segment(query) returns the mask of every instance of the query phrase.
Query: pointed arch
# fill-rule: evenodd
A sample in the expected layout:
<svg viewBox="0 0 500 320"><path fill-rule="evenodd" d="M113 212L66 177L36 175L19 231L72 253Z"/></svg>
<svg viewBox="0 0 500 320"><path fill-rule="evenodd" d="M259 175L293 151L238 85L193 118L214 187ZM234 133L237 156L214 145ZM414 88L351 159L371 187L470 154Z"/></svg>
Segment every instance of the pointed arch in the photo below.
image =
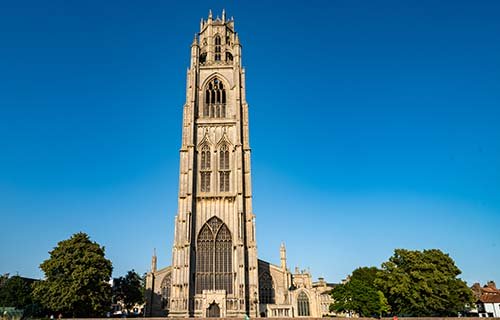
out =
<svg viewBox="0 0 500 320"><path fill-rule="evenodd" d="M213 242L213 233L209 226L205 224L200 231L198 235L196 253L196 289L197 293L201 293L203 289L208 289L213 287L213 264L214 250L212 242Z"/></svg>
<svg viewBox="0 0 500 320"><path fill-rule="evenodd" d="M309 299L308 295L303 291L302 291L298 294L297 299L297 311L298 316L310 316Z"/></svg>
<svg viewBox="0 0 500 320"><path fill-rule="evenodd" d="M210 192L211 183L212 163L211 159L212 155L210 145L206 142L200 146L199 151L199 155L200 161L199 159L200 177L200 192Z"/></svg>
<svg viewBox="0 0 500 320"><path fill-rule="evenodd" d="M196 293L201 293L205 290L226 290L226 293L231 294L233 290L232 285L232 238L231 233L226 224L215 215L207 221L201 228L197 238L196 259Z"/></svg>
<svg viewBox="0 0 500 320"><path fill-rule="evenodd" d="M216 35L214 38L215 53L215 57L214 60L217 61L221 61L221 49L222 51L221 42L221 37L220 35Z"/></svg>
<svg viewBox="0 0 500 320"><path fill-rule="evenodd" d="M165 276L162 281L160 286L161 290L161 299L162 309L168 310L169 308L170 297L171 289L171 272L170 272L165 275Z"/></svg>
<svg viewBox="0 0 500 320"><path fill-rule="evenodd" d="M222 144L219 149L219 169L224 170L229 170L230 165L229 162L229 149L227 145L228 144Z"/></svg>
<svg viewBox="0 0 500 320"><path fill-rule="evenodd" d="M261 303L267 304L271 304L275 303L275 287L273 279L271 275L268 271L265 271L259 275L259 298Z"/></svg>
<svg viewBox="0 0 500 320"><path fill-rule="evenodd" d="M218 154L219 160L218 169L219 167L219 192L230 192L230 172L231 174L230 165L230 153L228 145L226 143L222 143L219 148Z"/></svg>
<svg viewBox="0 0 500 320"><path fill-rule="evenodd" d="M209 305L209 306L207 310L207 318L219 318L220 316L220 308L218 304L214 301Z"/></svg>
<svg viewBox="0 0 500 320"><path fill-rule="evenodd" d="M229 230L224 223L219 229L215 241L215 290L226 290L229 294L232 290L232 247L231 234Z"/></svg>
<svg viewBox="0 0 500 320"><path fill-rule="evenodd" d="M200 150L204 145L208 145L209 147L213 147L214 145L214 144L211 140L209 136L209 129L207 128L205 128L205 131L202 138L198 144L197 145L197 149ZM215 147L217 147L216 144Z"/></svg>
<svg viewBox="0 0 500 320"><path fill-rule="evenodd" d="M222 118L226 117L226 90L227 86L221 78L220 76L216 75L209 80L204 86L204 94L205 96L203 100L204 102L202 116L212 118Z"/></svg>
<svg viewBox="0 0 500 320"><path fill-rule="evenodd" d="M227 145L230 150L233 151L234 147L234 146L229 139L225 129L224 130L224 131L221 138L219 140L215 145L216 150L217 149L220 149L222 145Z"/></svg>
<svg viewBox="0 0 500 320"><path fill-rule="evenodd" d="M205 144L201 149L201 169L204 170L210 170L211 166L211 159L210 146L207 144Z"/></svg>
<svg viewBox="0 0 500 320"><path fill-rule="evenodd" d="M216 79L220 80L222 82L225 89L232 89L234 86L232 81L225 77L222 73L216 71L213 73L205 79L203 81L199 86L198 88L199 90L206 89L213 80Z"/></svg>
<svg viewBox="0 0 500 320"><path fill-rule="evenodd" d="M209 219L206 223L211 229L214 234L216 234L220 227L224 224L217 216L213 216L213 217Z"/></svg>

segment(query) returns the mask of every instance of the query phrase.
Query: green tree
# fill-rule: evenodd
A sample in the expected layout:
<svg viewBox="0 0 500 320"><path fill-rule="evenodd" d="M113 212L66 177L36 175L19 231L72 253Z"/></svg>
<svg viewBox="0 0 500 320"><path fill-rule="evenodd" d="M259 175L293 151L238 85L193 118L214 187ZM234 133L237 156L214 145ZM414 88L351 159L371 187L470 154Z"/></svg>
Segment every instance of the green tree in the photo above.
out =
<svg viewBox="0 0 500 320"><path fill-rule="evenodd" d="M21 277L19 276L13 276L5 279L0 287L0 307L14 307L17 309L24 309L29 306L33 303L32 296L32 289L30 283Z"/></svg>
<svg viewBox="0 0 500 320"><path fill-rule="evenodd" d="M331 310L337 312L353 312L363 317L380 316L384 313L387 313L390 309L384 294L375 287L375 280L379 270L374 267L365 267L354 270L348 282L337 286L332 290L332 295L334 302L330 307Z"/></svg>
<svg viewBox="0 0 500 320"><path fill-rule="evenodd" d="M460 312L465 310L466 305L473 302L473 297L471 289L467 287L466 283L457 277L461 273L450 256L437 249L419 251L396 249L394 254L388 261L383 263L375 283L382 291L396 314L412 316L455 316Z"/></svg>
<svg viewBox="0 0 500 320"><path fill-rule="evenodd" d="M91 241L88 235L84 233L76 233L69 239L60 242L50 253L50 257L39 266L45 274L45 279L34 285L34 296L42 305L48 309L75 317L85 317L100 316L109 309L111 300L111 287L109 283L112 271L112 262L105 258L104 248L97 243Z"/></svg>
<svg viewBox="0 0 500 320"><path fill-rule="evenodd" d="M9 279L9 273L5 273L5 274L0 275L0 287L2 287L5 282Z"/></svg>
<svg viewBox="0 0 500 320"><path fill-rule="evenodd" d="M115 278L113 281L113 300L116 302L122 302L126 309L130 309L136 304L140 304L144 302L144 282L142 277L138 273L131 269L124 277Z"/></svg>

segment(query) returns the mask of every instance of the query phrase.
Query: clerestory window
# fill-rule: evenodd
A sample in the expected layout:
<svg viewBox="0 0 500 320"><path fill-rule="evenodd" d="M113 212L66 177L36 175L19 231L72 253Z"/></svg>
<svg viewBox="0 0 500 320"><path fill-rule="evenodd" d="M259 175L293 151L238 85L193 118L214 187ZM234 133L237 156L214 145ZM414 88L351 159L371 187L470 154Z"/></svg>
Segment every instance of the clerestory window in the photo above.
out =
<svg viewBox="0 0 500 320"><path fill-rule="evenodd" d="M222 192L226 192L230 191L230 173L229 152L228 148L226 144L225 144L221 146L219 153L219 179L220 191Z"/></svg>
<svg viewBox="0 0 500 320"><path fill-rule="evenodd" d="M205 103L203 107L203 117L218 118L222 118L226 117L226 92L223 83L219 79L215 78L206 86L205 92Z"/></svg>

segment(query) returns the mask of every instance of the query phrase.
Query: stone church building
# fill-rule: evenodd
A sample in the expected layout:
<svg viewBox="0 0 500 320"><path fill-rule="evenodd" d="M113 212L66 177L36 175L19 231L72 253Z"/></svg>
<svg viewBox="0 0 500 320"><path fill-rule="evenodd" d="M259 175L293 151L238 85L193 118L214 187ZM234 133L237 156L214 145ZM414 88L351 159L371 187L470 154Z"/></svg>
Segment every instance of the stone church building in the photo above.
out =
<svg viewBox="0 0 500 320"><path fill-rule="evenodd" d="M207 20L202 19L199 32L191 44L191 61L187 76L186 102L183 108L182 145L180 151L180 164L178 210L175 220L175 232L171 266L157 270L155 254L146 281L146 316L191 317L291 317L318 317L329 314L328 307L332 301L328 292L333 288L322 279L314 283L309 272L296 270L292 273L287 266L285 245L280 248L280 264L274 264L258 259L252 198L248 112L245 89L245 71L241 64L242 47L232 19L226 19L224 11L222 17L213 18L210 12Z"/></svg>

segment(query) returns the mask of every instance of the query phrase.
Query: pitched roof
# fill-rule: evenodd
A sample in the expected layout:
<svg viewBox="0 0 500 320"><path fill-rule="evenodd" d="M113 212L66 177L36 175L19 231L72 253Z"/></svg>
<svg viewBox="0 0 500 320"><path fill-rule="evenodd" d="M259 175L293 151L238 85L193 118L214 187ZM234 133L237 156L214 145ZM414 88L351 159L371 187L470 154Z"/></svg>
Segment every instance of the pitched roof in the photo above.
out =
<svg viewBox="0 0 500 320"><path fill-rule="evenodd" d="M500 294L484 294L480 297L479 301L483 303L500 303Z"/></svg>

